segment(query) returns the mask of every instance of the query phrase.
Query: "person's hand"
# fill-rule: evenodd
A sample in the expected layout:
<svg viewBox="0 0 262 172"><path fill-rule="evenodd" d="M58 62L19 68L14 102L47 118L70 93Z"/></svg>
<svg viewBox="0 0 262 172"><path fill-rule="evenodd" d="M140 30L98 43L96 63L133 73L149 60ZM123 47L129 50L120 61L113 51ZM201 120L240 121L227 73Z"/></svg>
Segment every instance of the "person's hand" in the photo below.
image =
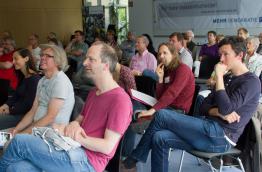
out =
<svg viewBox="0 0 262 172"><path fill-rule="evenodd" d="M159 79L159 83L163 83L164 73L164 65L165 64L161 63L157 66L156 70L156 74L157 74Z"/></svg>
<svg viewBox="0 0 262 172"><path fill-rule="evenodd" d="M216 82L213 78L209 78L206 83L207 85L208 86L212 88L216 83Z"/></svg>
<svg viewBox="0 0 262 172"><path fill-rule="evenodd" d="M87 138L87 136L83 128L82 129L81 127L80 132L76 133L76 134L73 139L78 142L82 145L83 145L83 140Z"/></svg>
<svg viewBox="0 0 262 172"><path fill-rule="evenodd" d="M132 74L135 76L141 76L142 74L142 72L136 70L132 70Z"/></svg>
<svg viewBox="0 0 262 172"><path fill-rule="evenodd" d="M58 131L61 135L65 135L64 132L65 134L65 129L66 125L64 124L58 124L54 123L52 126L52 128Z"/></svg>
<svg viewBox="0 0 262 172"><path fill-rule="evenodd" d="M155 113L155 109L151 108L150 110L146 110L142 111L138 114L138 118L143 118L144 117L151 116Z"/></svg>
<svg viewBox="0 0 262 172"><path fill-rule="evenodd" d="M227 69L227 65L224 64L220 62L221 63L217 63L215 67L215 76L220 77L224 76L225 72L226 74Z"/></svg>
<svg viewBox="0 0 262 172"><path fill-rule="evenodd" d="M77 39L75 38L74 37L71 41L71 43L75 43Z"/></svg>
<svg viewBox="0 0 262 172"><path fill-rule="evenodd" d="M12 138L13 137L20 132L14 127L13 128L10 128L9 127L8 132L12 134Z"/></svg>
<svg viewBox="0 0 262 172"><path fill-rule="evenodd" d="M5 104L1 106L0 109L0 115L5 115L10 113L9 108L9 106Z"/></svg>
<svg viewBox="0 0 262 172"><path fill-rule="evenodd" d="M233 112L229 114L224 116L223 119L227 121L228 123L239 122L240 120L240 116L235 112Z"/></svg>
<svg viewBox="0 0 262 172"><path fill-rule="evenodd" d="M72 138L72 139L76 138L74 137L79 134L80 132L81 134L81 129L82 129L79 124L78 122L74 121L72 122L68 125L65 127L64 131L64 135Z"/></svg>

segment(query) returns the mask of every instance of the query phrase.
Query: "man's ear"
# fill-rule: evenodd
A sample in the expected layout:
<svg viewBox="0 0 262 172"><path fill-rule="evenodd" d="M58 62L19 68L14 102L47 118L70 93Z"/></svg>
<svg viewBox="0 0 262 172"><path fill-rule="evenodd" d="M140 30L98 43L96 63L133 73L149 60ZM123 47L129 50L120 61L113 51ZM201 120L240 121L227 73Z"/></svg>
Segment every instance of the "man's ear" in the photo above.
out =
<svg viewBox="0 0 262 172"><path fill-rule="evenodd" d="M104 71L108 70L109 72L109 64L107 63L106 62L103 68L103 70L106 70Z"/></svg>
<svg viewBox="0 0 262 172"><path fill-rule="evenodd" d="M245 53L244 52L240 52L237 56L241 61L243 61L245 56Z"/></svg>

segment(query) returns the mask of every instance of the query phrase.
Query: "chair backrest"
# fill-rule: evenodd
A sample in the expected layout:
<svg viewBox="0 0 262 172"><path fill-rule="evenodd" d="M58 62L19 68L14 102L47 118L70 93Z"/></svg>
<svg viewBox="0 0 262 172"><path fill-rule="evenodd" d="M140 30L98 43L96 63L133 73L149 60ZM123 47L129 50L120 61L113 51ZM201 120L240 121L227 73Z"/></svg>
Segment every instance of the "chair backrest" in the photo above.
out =
<svg viewBox="0 0 262 172"><path fill-rule="evenodd" d="M206 79L210 78L211 75L214 69L215 65L219 62L219 58L211 57L206 57L205 59L201 61L199 73L199 76L197 77Z"/></svg>
<svg viewBox="0 0 262 172"><path fill-rule="evenodd" d="M192 53L192 57L194 61L199 59L199 55L201 48L201 46L197 45L196 45L193 50Z"/></svg>
<svg viewBox="0 0 262 172"><path fill-rule="evenodd" d="M84 102L81 97L77 96L75 96L75 102L71 116L70 121L74 121L78 116L81 112L84 105Z"/></svg>
<svg viewBox="0 0 262 172"><path fill-rule="evenodd" d="M135 79L136 84L137 88L137 90L153 97L155 97L156 93L156 81L149 77L145 76L136 76Z"/></svg>
<svg viewBox="0 0 262 172"><path fill-rule="evenodd" d="M192 102L188 115L193 115L195 106L195 101L196 103L197 96L200 90L200 85L196 84L195 87L195 89L193 97Z"/></svg>
<svg viewBox="0 0 262 172"><path fill-rule="evenodd" d="M261 172L261 150L261 131L260 122L254 117L252 117L252 118L246 126L243 133L242 134L239 139L236 147L242 151L242 155L240 156L243 162L246 172Z"/></svg>

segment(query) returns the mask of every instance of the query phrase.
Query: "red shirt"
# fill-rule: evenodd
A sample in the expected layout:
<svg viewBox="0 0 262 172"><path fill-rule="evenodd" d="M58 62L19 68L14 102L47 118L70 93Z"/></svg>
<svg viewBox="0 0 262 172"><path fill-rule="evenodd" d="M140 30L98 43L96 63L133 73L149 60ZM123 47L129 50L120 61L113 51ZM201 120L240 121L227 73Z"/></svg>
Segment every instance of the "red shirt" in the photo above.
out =
<svg viewBox="0 0 262 172"><path fill-rule="evenodd" d="M10 82L10 86L14 89L16 89L18 82L18 80L16 76L14 67L12 67L8 69L0 69L0 79L2 79L9 80ZM12 64L13 59L13 55L14 51L12 52L11 52L7 54L2 55L0 58L0 62L11 62Z"/></svg>
<svg viewBox="0 0 262 172"><path fill-rule="evenodd" d="M97 96L96 94L96 90L92 90L88 95L87 99L81 114L84 118L81 125L87 135L91 137L100 138L104 138L105 130L108 129L123 135L125 131L129 125L131 121L132 111L132 105L131 101L129 97L122 88L118 87L102 94ZM105 168L110 159L112 158L116 150L118 144L116 144L114 148L110 154L106 155L102 153L96 152L86 149L86 153L89 161L94 168L96 172L102 172Z"/></svg>
<svg viewBox="0 0 262 172"><path fill-rule="evenodd" d="M177 109L183 110L187 113L189 112L193 97L195 88L195 81L194 76L190 68L186 65L182 63L175 69L169 71L165 71L164 80L162 84L157 84L157 88L156 92L158 101L153 107L156 111L160 109L165 108L169 106L174 108Z"/></svg>

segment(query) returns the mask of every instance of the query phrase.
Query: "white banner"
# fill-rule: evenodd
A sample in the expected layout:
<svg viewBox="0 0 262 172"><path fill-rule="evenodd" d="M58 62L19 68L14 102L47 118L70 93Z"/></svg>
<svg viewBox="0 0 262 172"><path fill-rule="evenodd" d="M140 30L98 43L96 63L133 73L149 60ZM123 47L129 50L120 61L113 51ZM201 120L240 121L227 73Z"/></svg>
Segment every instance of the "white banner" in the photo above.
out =
<svg viewBox="0 0 262 172"><path fill-rule="evenodd" d="M223 33L228 34L235 34L238 27L255 28L262 28L262 0L154 0L154 31L155 35L168 35L175 31L185 31L191 29L197 34L201 35L205 35L209 30L218 30Z"/></svg>

